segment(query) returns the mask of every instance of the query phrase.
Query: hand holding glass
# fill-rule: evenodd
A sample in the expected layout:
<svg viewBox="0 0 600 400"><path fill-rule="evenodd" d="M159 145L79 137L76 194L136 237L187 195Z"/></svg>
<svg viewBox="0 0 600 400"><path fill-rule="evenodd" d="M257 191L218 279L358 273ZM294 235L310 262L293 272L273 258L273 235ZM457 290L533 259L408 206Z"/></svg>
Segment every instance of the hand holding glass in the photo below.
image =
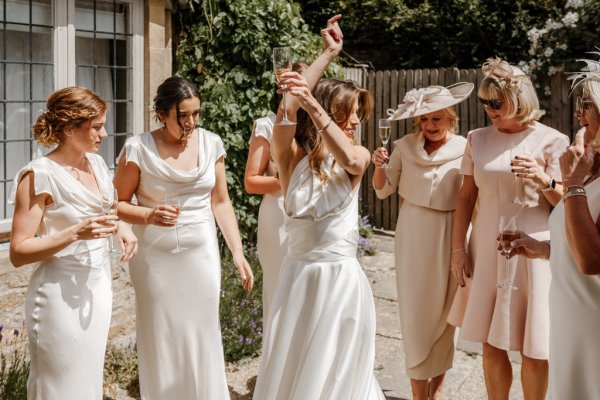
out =
<svg viewBox="0 0 600 400"><path fill-rule="evenodd" d="M118 205L118 194L116 189L113 189L109 194L105 194L102 196L101 203L104 215L117 215ZM119 249L116 249L113 242L114 234L112 234L108 237L109 249L107 253L110 257L119 257L120 253ZM113 220L110 220L111 223L117 223Z"/></svg>
<svg viewBox="0 0 600 400"><path fill-rule="evenodd" d="M524 206L526 204L525 199L523 178L514 174L515 180L515 195L512 202L516 204ZM510 153L510 157L511 163L517 156L524 156L528 155L526 148L523 146L516 146L511 149Z"/></svg>
<svg viewBox="0 0 600 400"><path fill-rule="evenodd" d="M177 220L180 213L181 203L178 195L174 195L170 196L165 196L165 204L175 209L177 215L174 226L175 233L176 239L176 247L170 251L172 253L178 253L188 249L184 247L181 247L179 243L178 230L178 224Z"/></svg>
<svg viewBox="0 0 600 400"><path fill-rule="evenodd" d="M386 148L387 145L390 139L391 131L391 120L387 119L379 119L378 122L378 129L379 137L381 141L384 148ZM383 168L387 168L387 164L384 164Z"/></svg>
<svg viewBox="0 0 600 400"><path fill-rule="evenodd" d="M501 215L498 228L501 247L501 254L505 257L504 274L504 281L496 286L499 288L510 289L514 290L518 288L514 286L513 287L510 270L510 253L512 249L512 242L519 238L515 216Z"/></svg>
<svg viewBox="0 0 600 400"><path fill-rule="evenodd" d="M274 47L272 56L273 68L277 79L279 82L281 74L291 71L292 67L291 50L289 47ZM282 121L277 124L280 125L295 125L296 123L289 120L287 116L286 101L286 95L284 91L282 100L283 106L283 117Z"/></svg>

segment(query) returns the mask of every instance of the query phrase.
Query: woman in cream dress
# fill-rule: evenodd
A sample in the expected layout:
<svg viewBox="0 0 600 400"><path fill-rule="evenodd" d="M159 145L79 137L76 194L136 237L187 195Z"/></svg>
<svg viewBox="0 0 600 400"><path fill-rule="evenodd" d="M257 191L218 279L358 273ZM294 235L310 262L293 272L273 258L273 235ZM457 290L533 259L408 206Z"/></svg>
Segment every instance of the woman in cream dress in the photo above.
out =
<svg viewBox="0 0 600 400"><path fill-rule="evenodd" d="M220 260L215 220L222 232L241 276L243 286L250 292L253 282L253 276L245 257L232 205L227 194L224 160L225 153L221 139L214 133L195 127L200 112L200 100L196 85L182 78L170 77L159 86L153 104L159 120L164 124L161 128L128 139L120 157L115 177L120 199L119 216L133 224L140 241L139 257L130 265L131 277L136 296L136 327L141 399L165 399L208 400L229 398L224 368L224 359L219 322ZM181 208L179 213L165 197L178 195ZM174 254L177 243L185 250ZM135 193L137 205L130 203Z"/></svg>
<svg viewBox="0 0 600 400"><path fill-rule="evenodd" d="M569 147L561 157L560 162L565 188L564 200L558 203L552 213L549 220L551 241L543 242L521 233L522 238L515 241L516 253L531 258L549 258L552 271L552 281L550 293L550 345L549 396L550 400L573 399L600 399L600 382L597 377L600 366L600 345L597 338L600 327L600 181L600 95L600 76L597 72L600 63L588 60L588 67L582 72L574 75L576 86L582 86L582 93L578 101L578 117L585 130L577 134L574 145Z"/></svg>
<svg viewBox="0 0 600 400"><path fill-rule="evenodd" d="M448 88L433 86L408 92L402 103L393 114L392 119L414 118L415 132L396 141L390 158L384 146L374 151L372 159L376 167L373 178L373 185L378 198L385 198L397 190L400 196L399 212L395 238L396 281L407 373L411 380L412 393L414 400L441 399L445 374L452 365L454 350L454 327L446 321L456 291L457 283L450 269L451 232L456 200L462 181L459 170L467 139L455 134L458 130L458 119L453 105L468 98L474 86L472 83L459 83Z"/></svg>
<svg viewBox="0 0 600 400"><path fill-rule="evenodd" d="M497 287L504 281L504 260L496 250L496 240L500 215L505 214L516 216L518 228L541 239L549 238L548 219L550 208L560 199L562 181L557 159L568 144L568 138L559 132L535 121L540 115L539 104L532 81L520 70L499 59L489 59L482 68L484 77L477 94L493 126L469 132L461 169L464 179L458 198L452 233L452 267L461 286L457 292L448 319L451 324L461 327L461 337L467 340L483 343L483 365L488 397L492 399L507 399L512 381L512 369L507 351L519 351L522 356L521 381L525 397L529 399L544 399L547 391L549 320L548 298L551 275L548 261L517 259L513 263L512 283L518 290ZM523 178L525 189L525 205L512 204L515 194L514 172ZM525 147L527 152L511 157L511 149L518 145ZM472 220L472 231L467 245L466 234Z"/></svg>
<svg viewBox="0 0 600 400"><path fill-rule="evenodd" d="M284 199L277 175L277 171L270 153L274 124L276 116L274 112L255 121L251 138L244 179L245 189L249 194L263 194L258 216L257 241L258 256L263 272L263 325L267 321L270 306L278 279L283 259L287 251L287 233L284 225L285 221ZM324 71L335 59L343 47L342 34L338 24L342 15L335 15L327 21L327 28L321 32L323 43L323 51L307 70L306 64L296 62L292 66L292 70L303 74L312 89Z"/></svg>
<svg viewBox="0 0 600 400"><path fill-rule="evenodd" d="M102 382L105 351L110 323L112 300L112 281L107 238L118 228L117 235L124 244L120 261L127 261L135 254L137 245L129 227L122 223L114 224L115 216L104 215L102 201L114 202L114 190L108 169L102 158L96 154L102 141L107 135L104 125L106 118L106 103L88 88L72 87L56 91L48 99L46 112L41 113L33 127L34 138L43 146L58 145L48 155L32 161L18 172L10 199L15 205L10 245L10 259L15 267L38 262L30 278L25 307L25 322L28 334L31 369L27 384L27 397L31 400L61 399L68 400L101 400L103 391Z"/></svg>
<svg viewBox="0 0 600 400"><path fill-rule="evenodd" d="M358 233L358 189L361 178L369 163L369 153L365 148L353 144L355 131L361 120L371 113L371 100L369 93L355 86L353 82L328 79L320 81L311 94L305 79L295 72L282 73L280 83L288 95L288 118L299 121L297 125L275 127L272 155L278 167L280 180L285 196L289 250L283 264L271 311L263 344L263 357L254 394L255 400L293 400L316 399L375 400L384 399L373 373L375 334L375 318L372 294L367 280L356 257Z"/></svg>

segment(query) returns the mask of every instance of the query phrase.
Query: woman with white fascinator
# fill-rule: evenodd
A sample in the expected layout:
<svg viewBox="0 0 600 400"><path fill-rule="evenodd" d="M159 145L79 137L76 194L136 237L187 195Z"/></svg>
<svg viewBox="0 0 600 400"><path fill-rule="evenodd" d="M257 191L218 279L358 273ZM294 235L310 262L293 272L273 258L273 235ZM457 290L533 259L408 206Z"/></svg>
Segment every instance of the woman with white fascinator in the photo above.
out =
<svg viewBox="0 0 600 400"><path fill-rule="evenodd" d="M560 164L565 186L563 201L559 202L551 214L549 223L551 241L539 241L519 231L520 239L514 241L515 253L530 258L549 258L552 271L552 282L550 292L550 344L549 399L600 399L600 382L597 377L600 366L600 348L597 337L600 327L600 181L600 100L600 63L592 60L584 60L587 64L583 71L572 75L574 82L573 88L581 87L581 94L577 100L577 116L584 129L578 133L573 144L560 156Z"/></svg>
<svg viewBox="0 0 600 400"><path fill-rule="evenodd" d="M551 275L548 261L519 259L510 262L496 251L498 232L519 229L541 240L549 239L548 220L551 207L560 199L562 182L558 159L568 144L568 138L559 132L536 121L542 114L532 81L519 69L500 59L488 59L482 68L484 78L478 89L479 99L493 125L469 132L461 169L464 178L457 202L452 234L451 262L453 271L461 287L457 291L448 319L451 324L461 328L460 333L463 339L482 343L484 376L489 399L508 399L513 376L508 351L519 351L522 357L521 381L525 399L544 399L547 391L549 324L548 298ZM467 232L471 223L473 227L467 244ZM525 193L520 200L515 193ZM516 185L514 174L521 178Z"/></svg>
<svg viewBox="0 0 600 400"><path fill-rule="evenodd" d="M451 233L456 200L462 181L459 169L467 140L458 134L458 120L454 105L468 98L474 87L472 83L462 82L448 87L432 86L407 92L397 110L388 110L392 120L413 118L414 133L403 137L394 143L394 149L390 157L384 147L376 149L371 158L376 167L372 182L377 196L382 199L397 191L400 197L400 201L395 238L395 261L402 336L404 344L407 373L410 379L414 399L441 399L445 372L452 367L454 348L454 327L445 322L458 284L450 271Z"/></svg>

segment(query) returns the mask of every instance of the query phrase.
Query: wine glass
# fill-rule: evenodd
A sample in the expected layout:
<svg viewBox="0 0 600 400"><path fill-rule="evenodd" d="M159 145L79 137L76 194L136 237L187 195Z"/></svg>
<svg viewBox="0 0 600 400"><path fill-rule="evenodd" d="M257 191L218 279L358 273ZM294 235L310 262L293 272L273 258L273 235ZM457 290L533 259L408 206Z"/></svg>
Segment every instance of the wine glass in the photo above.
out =
<svg viewBox="0 0 600 400"><path fill-rule="evenodd" d="M387 119L379 119L378 122L378 128L379 137L381 141L384 148L386 148L387 145L390 139L391 129L391 120ZM387 164L383 164L383 168L387 168Z"/></svg>
<svg viewBox="0 0 600 400"><path fill-rule="evenodd" d="M102 196L101 203L104 215L117 215L118 205L118 195L117 190L113 188L113 190L108 193L104 193ZM109 249L107 253L110 257L119 257L120 253L119 249L115 248L114 243L114 234L112 234L108 237ZM109 221L114 224L117 223L113 220Z"/></svg>
<svg viewBox="0 0 600 400"><path fill-rule="evenodd" d="M277 79L279 82L281 74L291 71L292 66L291 49L288 47L275 47L272 54L273 68ZM286 99L286 94L284 91L282 100L283 106L283 117L282 121L277 124L280 125L295 125L297 122L290 121L287 117L287 111L285 97Z"/></svg>
<svg viewBox="0 0 600 400"><path fill-rule="evenodd" d="M501 215L500 218L498 228L500 238L501 252L505 259L504 272L504 281L496 286L500 288L516 290L518 288L512 285L512 282L510 270L510 252L512 249L512 242L520 237L517 231L516 217L513 215Z"/></svg>
<svg viewBox="0 0 600 400"><path fill-rule="evenodd" d="M175 208L177 216L179 216L181 206L180 199L178 195L169 195L165 197L165 204L169 206ZM178 228L178 222L176 218L174 227L175 229L176 243L176 247L169 252L174 253L178 253L183 251L188 249L180 246L179 242L178 231L177 226Z"/></svg>
<svg viewBox="0 0 600 400"><path fill-rule="evenodd" d="M523 177L518 176L514 173L515 182L514 186L515 190L515 195L512 201L513 204L517 204L522 206L526 206L525 198ZM527 156L528 154L527 149L523 146L519 145L513 147L510 152L510 158L511 162L518 156Z"/></svg>

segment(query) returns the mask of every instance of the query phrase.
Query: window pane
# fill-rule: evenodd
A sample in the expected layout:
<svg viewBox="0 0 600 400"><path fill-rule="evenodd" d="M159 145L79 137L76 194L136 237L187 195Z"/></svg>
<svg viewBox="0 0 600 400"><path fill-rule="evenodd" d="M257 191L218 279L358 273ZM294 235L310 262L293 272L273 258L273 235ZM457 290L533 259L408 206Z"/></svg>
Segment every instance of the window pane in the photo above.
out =
<svg viewBox="0 0 600 400"><path fill-rule="evenodd" d="M51 93L53 88L53 72L54 70L53 65L32 65L32 77L31 81L32 87L32 100L45 101Z"/></svg>
<svg viewBox="0 0 600 400"><path fill-rule="evenodd" d="M131 33L130 23L131 24L130 12L131 6L129 3L97 0L94 8L94 0L76 0L75 5L76 9L75 28L79 30L93 31L107 33Z"/></svg>
<svg viewBox="0 0 600 400"><path fill-rule="evenodd" d="M6 61L28 61L30 54L30 46L29 33L27 28L22 26L7 24L6 27L6 42L7 46L6 53Z"/></svg>
<svg viewBox="0 0 600 400"><path fill-rule="evenodd" d="M6 22L13 22L29 24L29 4L20 1L8 0L6 2Z"/></svg>
<svg viewBox="0 0 600 400"><path fill-rule="evenodd" d="M6 72L6 76L7 78L5 83L6 87L6 100L21 100L29 99L30 81L31 78L30 73L30 64L5 64Z"/></svg>
<svg viewBox="0 0 600 400"><path fill-rule="evenodd" d="M51 27L53 23L52 0L37 0L33 3L34 5L32 11L32 23L38 25L45 25Z"/></svg>
<svg viewBox="0 0 600 400"><path fill-rule="evenodd" d="M53 40L52 29L50 28L34 27L32 34L32 38L31 42L32 46L32 62L42 62L53 63Z"/></svg>

